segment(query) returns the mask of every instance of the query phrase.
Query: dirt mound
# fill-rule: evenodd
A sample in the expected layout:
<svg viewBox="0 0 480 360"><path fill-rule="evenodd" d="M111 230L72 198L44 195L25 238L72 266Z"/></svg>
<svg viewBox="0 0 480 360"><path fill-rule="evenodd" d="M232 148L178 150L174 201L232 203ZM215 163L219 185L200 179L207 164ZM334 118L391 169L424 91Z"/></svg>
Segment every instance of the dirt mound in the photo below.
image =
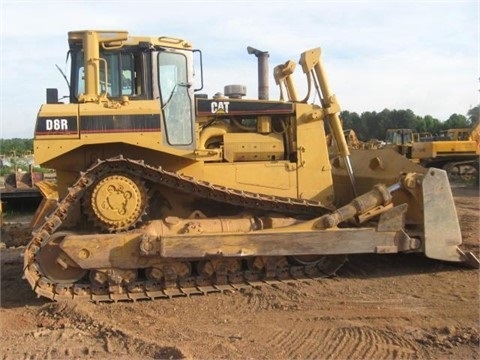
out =
<svg viewBox="0 0 480 360"><path fill-rule="evenodd" d="M32 230L28 222L7 222L2 225L1 230L1 240L2 246L9 247L25 246L29 242L31 238L31 234Z"/></svg>
<svg viewBox="0 0 480 360"><path fill-rule="evenodd" d="M14 336L9 337L7 332L3 341L9 340L6 349L8 356L3 358L36 358L40 359L51 358L92 358L113 359L118 358L143 359L147 358L170 359L180 359L185 357L180 350L173 346L161 346L155 343L146 342L128 332L118 329L113 324L96 321L94 313L89 307L82 308L81 304L61 303L51 303L41 306L37 311L32 313L30 320L34 319L36 328L24 331L20 339ZM36 347L25 347L19 343L34 344Z"/></svg>

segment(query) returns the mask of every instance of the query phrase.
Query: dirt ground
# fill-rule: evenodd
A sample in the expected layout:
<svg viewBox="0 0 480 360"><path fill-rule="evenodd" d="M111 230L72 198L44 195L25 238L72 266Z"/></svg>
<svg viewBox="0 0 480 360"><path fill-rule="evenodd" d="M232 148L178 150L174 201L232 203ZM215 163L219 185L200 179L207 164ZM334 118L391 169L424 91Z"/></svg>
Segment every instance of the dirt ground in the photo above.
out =
<svg viewBox="0 0 480 360"><path fill-rule="evenodd" d="M131 303L56 303L37 297L22 276L22 242L29 236L24 224L8 222L3 225L1 259L0 356L4 359L143 359L147 358L230 359L480 359L479 340L479 271L431 260L415 255L354 255L334 278L305 281L293 284L266 285L235 292ZM479 255L479 192L477 187L454 187L453 190L464 241L463 248Z"/></svg>

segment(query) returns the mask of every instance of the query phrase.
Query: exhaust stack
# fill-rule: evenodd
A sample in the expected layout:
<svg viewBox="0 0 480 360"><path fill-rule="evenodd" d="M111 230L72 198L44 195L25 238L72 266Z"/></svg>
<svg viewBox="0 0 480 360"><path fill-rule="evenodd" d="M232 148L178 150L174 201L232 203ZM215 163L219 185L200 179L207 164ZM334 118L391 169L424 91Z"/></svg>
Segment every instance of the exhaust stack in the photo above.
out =
<svg viewBox="0 0 480 360"><path fill-rule="evenodd" d="M258 100L269 100L269 96L268 65L268 60L269 56L268 52L259 50L249 46L248 45L247 50L249 54L254 54L258 59Z"/></svg>

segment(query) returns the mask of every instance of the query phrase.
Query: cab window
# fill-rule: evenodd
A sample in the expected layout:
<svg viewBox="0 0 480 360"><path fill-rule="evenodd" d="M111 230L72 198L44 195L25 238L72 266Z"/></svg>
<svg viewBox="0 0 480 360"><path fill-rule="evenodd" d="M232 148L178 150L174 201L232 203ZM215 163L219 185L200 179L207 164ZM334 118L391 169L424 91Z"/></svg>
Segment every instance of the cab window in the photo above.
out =
<svg viewBox="0 0 480 360"><path fill-rule="evenodd" d="M136 63L139 65L140 61L135 61L135 53L101 53L100 58L99 67L100 71L99 76L99 90L101 94L107 94L108 97L117 98L124 96L136 96L143 95L143 89L140 80L136 76L139 71L135 69ZM77 97L85 92L85 71L83 63L83 51L80 51L75 54L76 58L74 62L77 66L75 70L75 97Z"/></svg>

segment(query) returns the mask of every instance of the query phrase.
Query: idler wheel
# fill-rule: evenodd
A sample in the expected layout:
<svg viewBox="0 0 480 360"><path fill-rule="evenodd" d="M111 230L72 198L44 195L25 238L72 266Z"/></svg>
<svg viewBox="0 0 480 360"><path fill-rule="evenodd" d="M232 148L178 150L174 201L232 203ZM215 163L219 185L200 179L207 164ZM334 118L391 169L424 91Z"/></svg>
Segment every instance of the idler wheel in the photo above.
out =
<svg viewBox="0 0 480 360"><path fill-rule="evenodd" d="M40 248L37 257L38 266L44 275L50 280L56 283L63 284L74 283L86 276L87 270L77 267L75 263L66 255L64 254L59 245L68 234L64 232L60 232L52 235L46 244Z"/></svg>

